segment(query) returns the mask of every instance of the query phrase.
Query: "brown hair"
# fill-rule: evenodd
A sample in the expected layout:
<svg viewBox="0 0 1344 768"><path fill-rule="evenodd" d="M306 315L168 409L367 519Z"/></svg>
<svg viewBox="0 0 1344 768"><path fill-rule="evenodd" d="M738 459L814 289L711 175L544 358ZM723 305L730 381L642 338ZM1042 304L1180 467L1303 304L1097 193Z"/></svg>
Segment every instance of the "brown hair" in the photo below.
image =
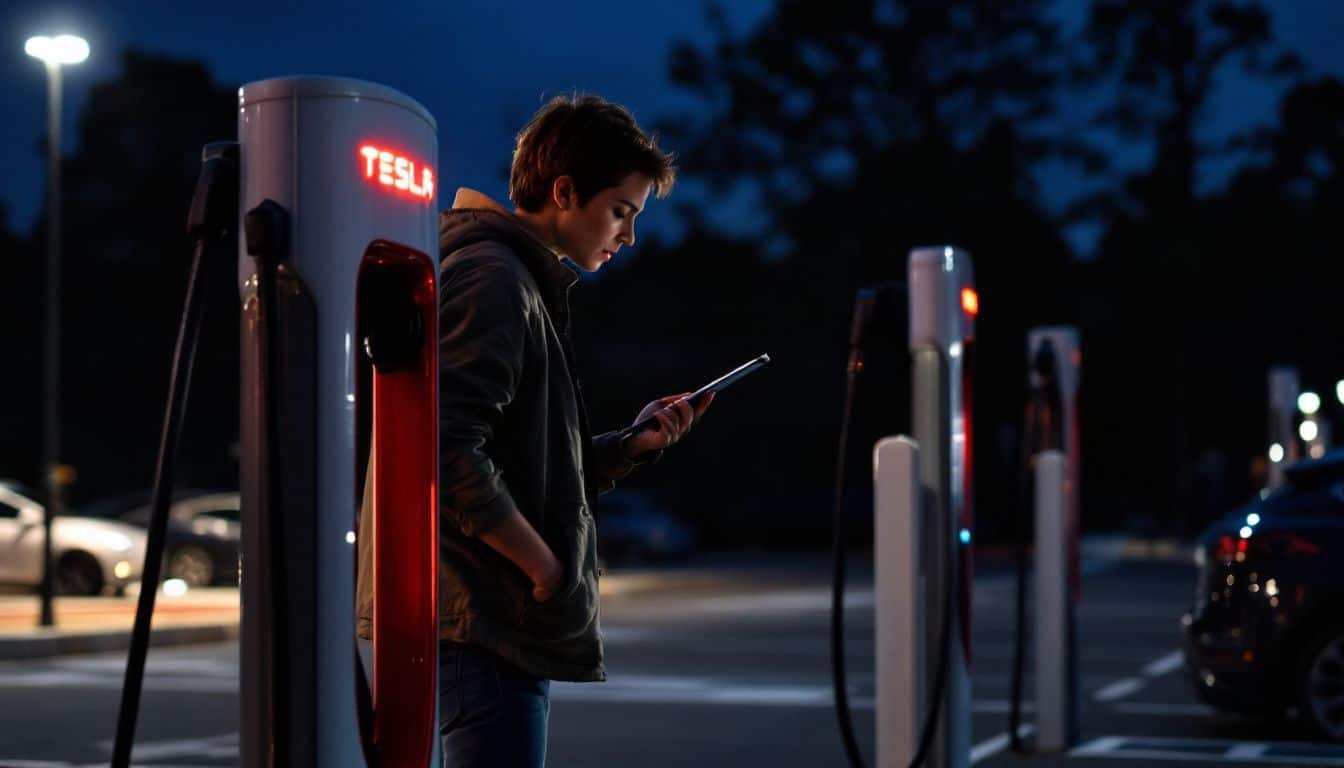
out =
<svg viewBox="0 0 1344 768"><path fill-rule="evenodd" d="M586 204L598 191L618 184L631 173L640 172L652 179L654 194L661 199L669 193L675 178L674 156L658 149L655 136L646 135L624 107L593 95L572 94L555 98L538 110L518 134L510 174L509 197L523 211L536 212L544 208L555 179L566 174L573 178L580 205Z"/></svg>

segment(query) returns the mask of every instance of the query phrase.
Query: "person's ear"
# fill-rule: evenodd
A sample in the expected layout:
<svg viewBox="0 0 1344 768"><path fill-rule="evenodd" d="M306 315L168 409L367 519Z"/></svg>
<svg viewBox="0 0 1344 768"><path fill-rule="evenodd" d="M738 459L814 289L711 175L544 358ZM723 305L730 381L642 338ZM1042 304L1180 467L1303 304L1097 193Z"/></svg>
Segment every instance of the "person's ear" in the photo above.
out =
<svg viewBox="0 0 1344 768"><path fill-rule="evenodd" d="M562 212L578 206L578 197L573 178L568 175L561 175L554 180L552 187L552 200Z"/></svg>

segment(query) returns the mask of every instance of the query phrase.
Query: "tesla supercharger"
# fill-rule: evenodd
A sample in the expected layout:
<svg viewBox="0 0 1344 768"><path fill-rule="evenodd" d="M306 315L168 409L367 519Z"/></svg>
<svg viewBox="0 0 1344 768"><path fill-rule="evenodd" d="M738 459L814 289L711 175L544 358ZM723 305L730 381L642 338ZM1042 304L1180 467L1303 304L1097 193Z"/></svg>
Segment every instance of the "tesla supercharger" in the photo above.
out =
<svg viewBox="0 0 1344 768"><path fill-rule="evenodd" d="M1270 441L1268 452L1269 461L1267 486L1271 489L1276 488L1283 483L1283 467L1301 458L1296 428L1297 403L1300 392L1298 372L1294 367L1281 366L1270 368L1268 375L1269 425Z"/></svg>
<svg viewBox="0 0 1344 768"><path fill-rule="evenodd" d="M239 264L242 360L241 763L250 766L429 766L437 757L437 391L436 320L437 140L435 121L424 107L392 89L359 80L298 76L250 83L239 90L240 204L243 219ZM356 650L356 530L371 553L363 576L372 586L372 652L362 664Z"/></svg>
<svg viewBox="0 0 1344 768"><path fill-rule="evenodd" d="M1030 399L1025 426L1032 439L1026 448L1031 456L1035 542L1035 597L1034 628L1037 750L1059 751L1075 743L1079 734L1079 704L1076 618L1081 576L1079 557L1080 510L1080 427L1078 411L1081 357L1078 333L1074 327L1054 326L1031 329L1027 345Z"/></svg>
<svg viewBox="0 0 1344 768"><path fill-rule="evenodd" d="M973 351L978 303L969 253L947 246L912 250L909 260L909 347L911 355L912 437L885 438L875 447L875 583L878 764L884 768L908 765L916 754L925 718L937 717L937 727L926 764L938 768L968 766L970 760L971 562L972 416ZM939 653L947 655L942 692L937 691ZM942 699L936 713L927 710L936 693Z"/></svg>

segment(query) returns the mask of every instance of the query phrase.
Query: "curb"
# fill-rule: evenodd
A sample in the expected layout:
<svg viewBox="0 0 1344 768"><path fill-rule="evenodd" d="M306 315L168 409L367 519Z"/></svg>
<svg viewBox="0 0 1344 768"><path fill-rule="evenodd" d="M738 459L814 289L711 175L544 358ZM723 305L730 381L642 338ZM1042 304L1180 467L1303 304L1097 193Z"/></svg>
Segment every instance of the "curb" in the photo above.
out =
<svg viewBox="0 0 1344 768"><path fill-rule="evenodd" d="M0 660L21 660L80 654L99 653L128 650L132 633L128 630L95 630L84 632L53 630L20 636L0 636ZM239 635L239 624L234 623L166 627L151 630L150 647L212 643L236 640Z"/></svg>

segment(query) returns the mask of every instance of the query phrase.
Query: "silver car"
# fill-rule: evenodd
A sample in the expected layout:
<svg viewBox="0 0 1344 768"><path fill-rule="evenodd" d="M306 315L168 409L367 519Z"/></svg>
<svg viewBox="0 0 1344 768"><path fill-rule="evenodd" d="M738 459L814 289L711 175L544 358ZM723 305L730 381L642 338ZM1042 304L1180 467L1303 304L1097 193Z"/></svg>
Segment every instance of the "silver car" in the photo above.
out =
<svg viewBox="0 0 1344 768"><path fill-rule="evenodd" d="M56 590L60 594L95 595L108 591L119 592L130 582L139 581L146 550L145 531L123 523L73 515L61 515L53 521L52 547ZM42 578L43 529L44 506L14 484L0 481L0 583L39 586Z"/></svg>

